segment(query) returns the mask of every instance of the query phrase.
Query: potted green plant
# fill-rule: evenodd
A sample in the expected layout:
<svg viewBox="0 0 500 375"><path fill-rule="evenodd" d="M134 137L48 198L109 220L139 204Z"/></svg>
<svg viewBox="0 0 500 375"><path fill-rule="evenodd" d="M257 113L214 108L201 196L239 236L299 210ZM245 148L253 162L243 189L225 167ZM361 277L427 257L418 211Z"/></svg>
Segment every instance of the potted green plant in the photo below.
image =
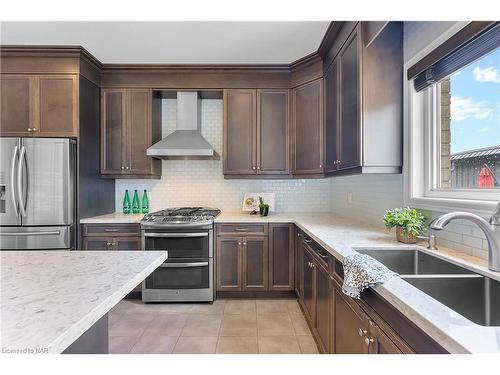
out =
<svg viewBox="0 0 500 375"><path fill-rule="evenodd" d="M268 216L269 210L269 204L265 204L263 198L261 197L259 197L259 211L261 216Z"/></svg>
<svg viewBox="0 0 500 375"><path fill-rule="evenodd" d="M396 226L396 240L403 243L410 243L412 244L417 242L417 236L421 235L426 229L425 223L426 219L422 212L413 208L407 207L397 208L391 210L387 210L383 218L386 228L390 229Z"/></svg>

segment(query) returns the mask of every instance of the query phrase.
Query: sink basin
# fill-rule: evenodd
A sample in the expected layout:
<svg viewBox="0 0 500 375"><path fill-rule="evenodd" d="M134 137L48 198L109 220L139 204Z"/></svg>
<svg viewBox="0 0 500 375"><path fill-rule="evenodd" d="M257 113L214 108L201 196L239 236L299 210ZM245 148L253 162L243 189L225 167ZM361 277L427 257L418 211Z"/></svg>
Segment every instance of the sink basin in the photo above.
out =
<svg viewBox="0 0 500 375"><path fill-rule="evenodd" d="M475 323L484 326L500 326L500 282L477 274L469 275L452 275L430 276L402 276L403 279L430 296Z"/></svg>
<svg viewBox="0 0 500 375"><path fill-rule="evenodd" d="M465 268L456 265L431 255L425 253L417 249L407 249L403 250L393 249L374 249L372 250L357 250L357 252L368 255L377 260L393 271L403 275L423 275L436 274L440 275L445 274L474 274L473 272Z"/></svg>

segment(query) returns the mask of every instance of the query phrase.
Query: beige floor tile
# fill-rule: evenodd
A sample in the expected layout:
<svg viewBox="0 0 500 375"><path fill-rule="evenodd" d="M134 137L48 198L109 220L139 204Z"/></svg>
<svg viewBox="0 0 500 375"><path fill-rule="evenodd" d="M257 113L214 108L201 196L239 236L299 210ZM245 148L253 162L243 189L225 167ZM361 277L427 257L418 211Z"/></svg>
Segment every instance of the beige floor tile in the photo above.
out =
<svg viewBox="0 0 500 375"><path fill-rule="evenodd" d="M224 314L249 314L256 313L256 305L254 300L227 300L225 305Z"/></svg>
<svg viewBox="0 0 500 375"><path fill-rule="evenodd" d="M288 336L274 336L258 337L259 353L264 354L300 354L300 349L299 345L295 336L286 335Z"/></svg>
<svg viewBox="0 0 500 375"><path fill-rule="evenodd" d="M149 323L145 330L144 335L180 336L183 329L185 325L187 320L187 316L185 315L163 314L159 314Z"/></svg>
<svg viewBox="0 0 500 375"><path fill-rule="evenodd" d="M238 315L224 315L220 332L220 336L257 336L257 323L255 314L240 314Z"/></svg>
<svg viewBox="0 0 500 375"><path fill-rule="evenodd" d="M265 299L263 300L256 300L256 304L257 314L261 314L282 313L288 313L288 305L289 301L284 299L280 300Z"/></svg>
<svg viewBox="0 0 500 375"><path fill-rule="evenodd" d="M287 302L288 312L291 313L298 313L302 314L302 311L297 300L288 300Z"/></svg>
<svg viewBox="0 0 500 375"><path fill-rule="evenodd" d="M109 338L109 354L128 354L138 339L138 337L132 336L114 336Z"/></svg>
<svg viewBox="0 0 500 375"><path fill-rule="evenodd" d="M138 336L142 335L145 329L148 325L157 315L150 313L145 313L141 314L126 314L121 318L114 322L109 328L109 336Z"/></svg>
<svg viewBox="0 0 500 375"><path fill-rule="evenodd" d="M297 335L296 338L297 340L302 354L318 354L318 349L313 337L309 335L307 336Z"/></svg>
<svg viewBox="0 0 500 375"><path fill-rule="evenodd" d="M198 315L193 314L188 316L185 324L182 330L181 336L194 336L201 337L218 336L222 320L222 316L214 315Z"/></svg>
<svg viewBox="0 0 500 375"><path fill-rule="evenodd" d="M220 337L217 344L216 353L219 354L258 354L258 343L256 335L255 337Z"/></svg>
<svg viewBox="0 0 500 375"><path fill-rule="evenodd" d="M188 314L192 313L194 305L194 304L187 303L183 304L173 303L161 303L159 304L154 304L155 306L155 310L156 310L161 314Z"/></svg>
<svg viewBox="0 0 500 375"><path fill-rule="evenodd" d="M142 335L139 339L135 344L130 352L130 353L135 354L171 354L177 342L179 337L175 336L146 335Z"/></svg>
<svg viewBox="0 0 500 375"><path fill-rule="evenodd" d="M258 336L273 336L292 335L296 335L292 325L291 319L288 313L284 314L258 314L257 318Z"/></svg>
<svg viewBox="0 0 500 375"><path fill-rule="evenodd" d="M308 325L303 314L301 313L290 313L290 315L293 327L296 335L311 335L311 333Z"/></svg>
<svg viewBox="0 0 500 375"><path fill-rule="evenodd" d="M217 337L183 337L181 336L178 341L174 348L173 354L214 354L216 350L216 347L218 339Z"/></svg>
<svg viewBox="0 0 500 375"><path fill-rule="evenodd" d="M197 314L210 314L222 315L224 311L226 301L224 300L217 300L212 303L194 304L192 306L190 313Z"/></svg>

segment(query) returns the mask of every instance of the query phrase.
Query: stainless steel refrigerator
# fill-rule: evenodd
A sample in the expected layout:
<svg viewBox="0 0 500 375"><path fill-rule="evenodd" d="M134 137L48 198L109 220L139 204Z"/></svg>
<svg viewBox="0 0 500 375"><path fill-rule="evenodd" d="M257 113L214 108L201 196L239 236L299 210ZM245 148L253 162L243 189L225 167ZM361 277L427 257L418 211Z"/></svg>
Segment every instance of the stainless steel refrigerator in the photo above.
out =
<svg viewBox="0 0 500 375"><path fill-rule="evenodd" d="M0 249L4 250L21 249L69 249L74 248L75 240L75 197L76 141L71 139L57 138L0 138Z"/></svg>

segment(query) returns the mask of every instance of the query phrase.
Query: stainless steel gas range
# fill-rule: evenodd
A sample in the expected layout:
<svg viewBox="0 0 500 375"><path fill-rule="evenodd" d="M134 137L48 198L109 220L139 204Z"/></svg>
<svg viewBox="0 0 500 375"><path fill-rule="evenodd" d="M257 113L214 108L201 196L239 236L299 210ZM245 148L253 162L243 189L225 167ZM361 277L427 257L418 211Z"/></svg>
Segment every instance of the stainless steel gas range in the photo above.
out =
<svg viewBox="0 0 500 375"><path fill-rule="evenodd" d="M146 215L141 222L142 244L142 249L153 250L168 250L168 260L143 281L142 288L142 301L147 302L177 302L200 301L213 301L214 295L214 266L213 261L214 245L213 222L215 217L221 213L219 209L196 207L186 207L182 208L171 208Z"/></svg>

